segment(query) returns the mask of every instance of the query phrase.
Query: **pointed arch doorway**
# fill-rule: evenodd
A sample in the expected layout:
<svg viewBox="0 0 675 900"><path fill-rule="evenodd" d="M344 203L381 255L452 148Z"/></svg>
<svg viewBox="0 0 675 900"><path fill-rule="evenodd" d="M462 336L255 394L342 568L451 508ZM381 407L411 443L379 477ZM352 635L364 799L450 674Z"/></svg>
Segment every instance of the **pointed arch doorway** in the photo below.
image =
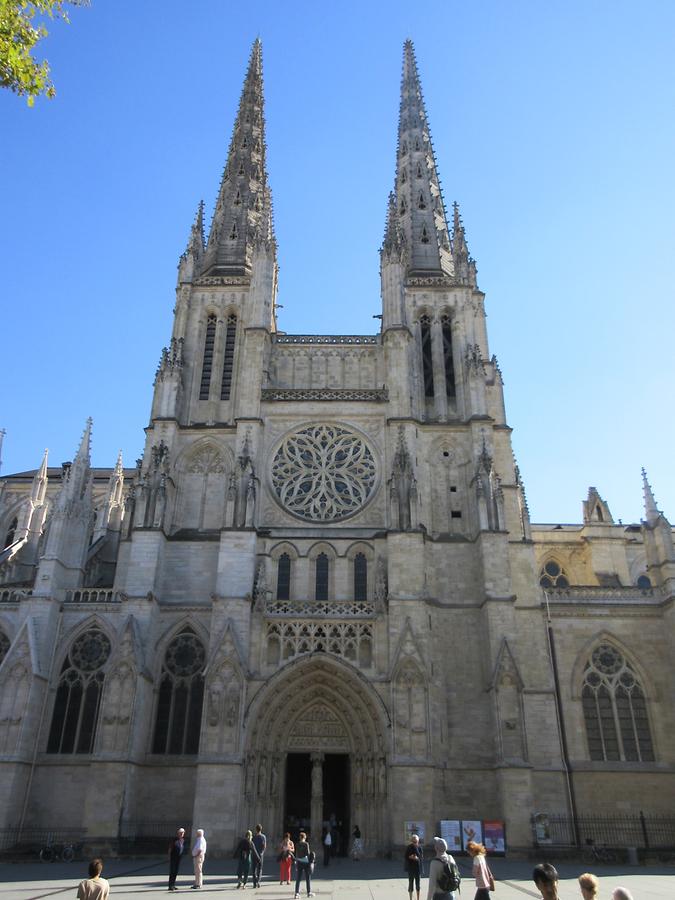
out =
<svg viewBox="0 0 675 900"><path fill-rule="evenodd" d="M355 669L345 662L317 653L289 664L268 682L252 702L247 713L247 753L242 827L254 821L263 821L269 835L280 835L285 831L297 832L302 827L310 833L312 846L319 851L323 824L333 819L338 852L347 852L351 832L356 824L363 831L367 852L378 853L388 842L388 794L387 763L389 720L384 705L372 687Z"/></svg>

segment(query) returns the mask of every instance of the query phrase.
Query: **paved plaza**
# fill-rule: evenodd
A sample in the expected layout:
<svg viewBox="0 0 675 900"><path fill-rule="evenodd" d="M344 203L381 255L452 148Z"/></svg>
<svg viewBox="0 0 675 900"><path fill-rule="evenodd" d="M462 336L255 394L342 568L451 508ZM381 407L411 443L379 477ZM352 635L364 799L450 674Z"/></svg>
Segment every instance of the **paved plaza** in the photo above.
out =
<svg viewBox="0 0 675 900"><path fill-rule="evenodd" d="M312 886L318 900L407 900L407 882L397 861L366 861L355 863L348 860L336 860L328 869L318 866ZM43 898L75 898L77 882L86 875L86 862L44 864L37 863L0 863L0 900L39 900ZM104 874L111 880L111 896L125 900L142 896L166 895L167 863L153 859L124 859L107 861ZM637 900L675 897L675 867L607 867L595 869L601 883L600 900L609 900L613 888L618 885L628 886ZM539 897L530 880L532 863L493 859L491 865L498 881L493 900L520 900ZM207 859L205 883L201 893L211 897L236 890L235 865L233 860ZM271 878L276 872L276 864L271 859L266 864L267 874L260 889L247 888L247 894L266 900L293 900L293 886L281 886ZM560 900L580 900L576 876L588 867L568 863L556 866L561 875ZM463 860L459 862L464 876L462 896L466 900L473 900L474 890L467 863ZM181 891L190 891L189 861L185 860L178 882ZM426 897L426 879L422 885L422 900Z"/></svg>

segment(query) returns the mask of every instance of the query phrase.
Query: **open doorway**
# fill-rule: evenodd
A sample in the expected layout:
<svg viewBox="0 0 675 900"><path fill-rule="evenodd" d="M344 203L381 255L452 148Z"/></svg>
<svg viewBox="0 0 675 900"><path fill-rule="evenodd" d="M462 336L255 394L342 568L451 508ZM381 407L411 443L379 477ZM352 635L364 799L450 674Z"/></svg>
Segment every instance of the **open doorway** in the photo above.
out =
<svg viewBox="0 0 675 900"><path fill-rule="evenodd" d="M350 760L348 754L326 754L323 763L323 821L330 824L333 842L332 847L332 856L346 856L349 850L350 842Z"/></svg>
<svg viewBox="0 0 675 900"><path fill-rule="evenodd" d="M300 830L309 831L311 816L311 781L312 763L309 753L288 753L286 761L285 796L284 813L284 831L290 832L292 839L296 842Z"/></svg>

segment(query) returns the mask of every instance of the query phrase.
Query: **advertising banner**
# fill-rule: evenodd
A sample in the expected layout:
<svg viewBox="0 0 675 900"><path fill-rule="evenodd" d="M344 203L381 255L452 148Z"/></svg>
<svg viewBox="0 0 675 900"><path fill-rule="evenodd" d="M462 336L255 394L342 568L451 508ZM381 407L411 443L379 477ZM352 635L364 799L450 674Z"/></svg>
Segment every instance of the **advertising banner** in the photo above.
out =
<svg viewBox="0 0 675 900"><path fill-rule="evenodd" d="M483 841L488 853L499 854L505 853L505 827L503 821L490 820L492 821L485 820L483 823Z"/></svg>
<svg viewBox="0 0 675 900"><path fill-rule="evenodd" d="M470 840L478 843L482 843L482 824L480 820L462 820L462 849L466 850L466 846Z"/></svg>
<svg viewBox="0 0 675 900"><path fill-rule="evenodd" d="M450 853L461 851L462 847L461 828L461 822L458 820L441 820L440 825L440 836L446 841Z"/></svg>

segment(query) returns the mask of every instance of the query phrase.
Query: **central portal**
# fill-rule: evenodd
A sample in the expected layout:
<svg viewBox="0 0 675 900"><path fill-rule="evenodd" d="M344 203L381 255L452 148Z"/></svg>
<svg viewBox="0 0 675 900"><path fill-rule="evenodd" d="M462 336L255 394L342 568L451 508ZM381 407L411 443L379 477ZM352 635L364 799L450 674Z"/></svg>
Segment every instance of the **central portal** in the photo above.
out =
<svg viewBox="0 0 675 900"><path fill-rule="evenodd" d="M298 753L289 753L286 759L284 809L284 831L289 831L295 841L301 828L307 832L316 852L321 851L321 845L326 829L330 828L333 840L333 855L344 855L348 852L350 827L350 759L348 754Z"/></svg>

